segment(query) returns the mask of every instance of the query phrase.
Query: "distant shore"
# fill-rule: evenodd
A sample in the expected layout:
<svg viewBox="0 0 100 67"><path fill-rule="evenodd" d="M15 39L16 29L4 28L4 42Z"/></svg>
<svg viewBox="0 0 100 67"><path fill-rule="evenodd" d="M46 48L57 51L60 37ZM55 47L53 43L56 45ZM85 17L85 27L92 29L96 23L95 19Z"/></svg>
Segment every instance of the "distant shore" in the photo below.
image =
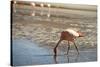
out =
<svg viewBox="0 0 100 67"><path fill-rule="evenodd" d="M70 4L66 3L68 4L58 3L54 3L44 2L34 2L32 3L36 3L38 7L41 3L42 3L46 6L44 7L47 7L47 4L51 4L51 7L49 8L59 8L66 9L79 10L92 11L97 11L97 5L93 5L79 4ZM31 5L32 1L17 1L17 4L24 5L26 5L33 6Z"/></svg>

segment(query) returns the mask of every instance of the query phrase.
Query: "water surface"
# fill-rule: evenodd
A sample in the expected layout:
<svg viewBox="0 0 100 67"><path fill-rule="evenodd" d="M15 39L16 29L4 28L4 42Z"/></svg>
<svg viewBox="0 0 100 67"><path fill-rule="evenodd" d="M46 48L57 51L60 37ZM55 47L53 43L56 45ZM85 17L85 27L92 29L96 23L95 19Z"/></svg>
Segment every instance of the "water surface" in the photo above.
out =
<svg viewBox="0 0 100 67"><path fill-rule="evenodd" d="M13 48L12 47L13 51L13 57L12 55L13 59L13 65L16 66L30 65L34 65L47 64L63 63L67 63L80 62L92 61L96 61L97 59L96 52L95 48L94 50L91 50L91 49L87 51L88 50L82 51L81 50L79 55L76 55L78 54L74 51L76 50L70 50L69 56L65 55L64 54L64 53L59 50L57 51L60 51L56 57L54 57L53 49L48 49L44 47L39 47L39 44L36 44L28 40L24 39L14 39L12 44Z"/></svg>

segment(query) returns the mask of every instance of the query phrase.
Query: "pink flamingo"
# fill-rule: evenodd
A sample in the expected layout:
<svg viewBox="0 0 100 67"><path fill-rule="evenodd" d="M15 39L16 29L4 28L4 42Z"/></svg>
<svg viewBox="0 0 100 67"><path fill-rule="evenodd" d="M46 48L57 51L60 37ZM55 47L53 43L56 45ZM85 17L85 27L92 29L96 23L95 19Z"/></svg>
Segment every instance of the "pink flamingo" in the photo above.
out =
<svg viewBox="0 0 100 67"><path fill-rule="evenodd" d="M76 49L78 54L79 54L78 48L77 47L75 43L75 39L79 37L83 37L84 36L82 32L78 32L71 29L67 29L66 31L61 32L60 40L58 42L54 49L55 57L57 53L57 48L60 42L64 40L67 40L68 41L68 45L67 56L70 48L70 43L71 41L74 45Z"/></svg>

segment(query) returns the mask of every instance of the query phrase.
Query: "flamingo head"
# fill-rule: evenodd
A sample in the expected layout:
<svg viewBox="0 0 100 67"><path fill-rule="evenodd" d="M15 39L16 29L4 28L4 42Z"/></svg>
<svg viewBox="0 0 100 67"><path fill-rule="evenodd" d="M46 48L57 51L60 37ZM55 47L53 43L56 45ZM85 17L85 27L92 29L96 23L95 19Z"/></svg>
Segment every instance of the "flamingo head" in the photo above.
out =
<svg viewBox="0 0 100 67"><path fill-rule="evenodd" d="M79 34L79 37L84 37L85 36L84 33L78 31L77 33Z"/></svg>

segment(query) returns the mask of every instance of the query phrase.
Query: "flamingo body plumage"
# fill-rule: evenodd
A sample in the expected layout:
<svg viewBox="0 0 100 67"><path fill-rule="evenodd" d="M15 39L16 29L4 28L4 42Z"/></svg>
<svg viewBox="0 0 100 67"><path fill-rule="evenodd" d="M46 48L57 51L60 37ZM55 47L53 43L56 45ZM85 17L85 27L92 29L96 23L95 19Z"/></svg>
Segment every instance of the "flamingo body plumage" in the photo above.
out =
<svg viewBox="0 0 100 67"><path fill-rule="evenodd" d="M83 37L84 36L83 33L75 31L71 29L66 29L66 30L61 32L60 40L58 42L54 49L55 56L57 53L57 48L61 41L65 40L68 41L68 49L67 54L68 54L70 47L70 42L72 42L74 44L78 54L79 54L78 48L77 47L75 43L75 39L79 37Z"/></svg>

